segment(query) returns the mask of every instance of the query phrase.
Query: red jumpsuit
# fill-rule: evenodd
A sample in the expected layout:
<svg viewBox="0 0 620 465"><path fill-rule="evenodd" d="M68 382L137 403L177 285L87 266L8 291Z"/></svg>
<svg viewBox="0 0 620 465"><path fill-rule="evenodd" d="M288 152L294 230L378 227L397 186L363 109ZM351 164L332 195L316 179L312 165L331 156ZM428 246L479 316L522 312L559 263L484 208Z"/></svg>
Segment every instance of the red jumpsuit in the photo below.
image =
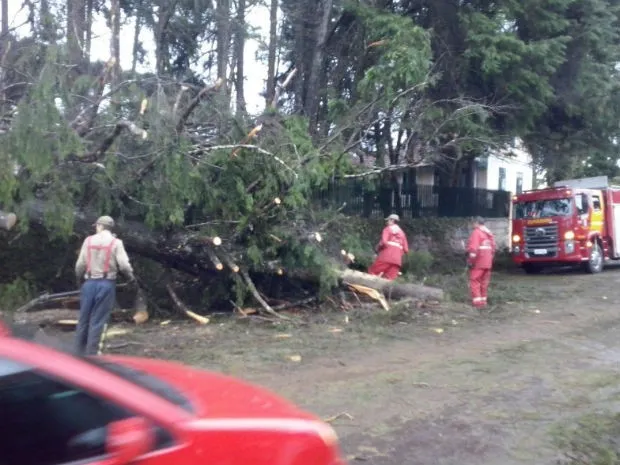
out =
<svg viewBox="0 0 620 465"><path fill-rule="evenodd" d="M378 255L376 259L369 269L367 273L387 278L385 279L393 280L397 278L402 266L402 256L409 252L408 244L406 236L402 229L396 224L392 224L387 226L383 229L381 239L378 245Z"/></svg>
<svg viewBox="0 0 620 465"><path fill-rule="evenodd" d="M0 319L0 337L5 337L3 336L9 337L11 336L11 332L7 324L6 326Z"/></svg>
<svg viewBox="0 0 620 465"><path fill-rule="evenodd" d="M493 260L496 247L494 237L490 230L485 226L479 225L474 230L469 238L467 250L468 254L468 265L470 266L469 285L473 306L480 308L485 307L487 303L487 292L490 281Z"/></svg>

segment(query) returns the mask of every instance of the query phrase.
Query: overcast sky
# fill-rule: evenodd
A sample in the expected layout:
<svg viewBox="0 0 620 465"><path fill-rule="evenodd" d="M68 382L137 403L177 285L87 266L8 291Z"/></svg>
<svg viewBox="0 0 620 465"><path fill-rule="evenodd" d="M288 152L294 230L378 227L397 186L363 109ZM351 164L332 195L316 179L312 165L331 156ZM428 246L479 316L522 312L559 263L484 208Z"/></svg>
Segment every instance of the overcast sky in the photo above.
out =
<svg viewBox="0 0 620 465"><path fill-rule="evenodd" d="M259 47L259 40L253 39L246 41L245 50L245 95L248 113L256 113L264 108L264 98L259 95L264 90L267 68L265 64L259 62L255 57ZM93 43L91 53L91 59L107 61L110 57L109 48L110 32L102 15L98 15L92 25ZM131 68L134 27L133 20L122 17L122 22L120 42L121 67L126 70ZM262 5L249 8L247 12L247 20L250 26L257 28L256 33L260 35L263 41L267 41L269 26L269 12L267 7ZM147 54L144 64L139 67L138 71L152 71L155 62L153 32L143 27L140 37ZM9 0L9 19L10 27L16 27L26 21L28 10L22 7L22 2L15 0ZM30 32L29 26L23 26L16 31L19 36L27 36ZM201 73L201 69L195 69L196 72ZM206 80L209 76L203 76Z"/></svg>

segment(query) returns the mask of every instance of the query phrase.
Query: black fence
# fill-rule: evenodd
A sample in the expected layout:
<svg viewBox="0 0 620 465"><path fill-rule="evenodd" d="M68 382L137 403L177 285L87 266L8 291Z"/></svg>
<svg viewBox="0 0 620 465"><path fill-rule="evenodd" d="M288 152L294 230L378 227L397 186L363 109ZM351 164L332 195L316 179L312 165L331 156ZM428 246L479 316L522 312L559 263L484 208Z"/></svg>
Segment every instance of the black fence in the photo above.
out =
<svg viewBox="0 0 620 465"><path fill-rule="evenodd" d="M384 217L391 213L397 213L403 218L436 217L467 217L482 216L488 218L505 218L509 217L510 199L510 192L463 187L444 187L429 185L417 185L403 186L399 196L398 190L388 187L376 187L367 182L354 179L345 179L331 182L328 187L315 195L315 199L319 207L340 209L344 214L368 217Z"/></svg>

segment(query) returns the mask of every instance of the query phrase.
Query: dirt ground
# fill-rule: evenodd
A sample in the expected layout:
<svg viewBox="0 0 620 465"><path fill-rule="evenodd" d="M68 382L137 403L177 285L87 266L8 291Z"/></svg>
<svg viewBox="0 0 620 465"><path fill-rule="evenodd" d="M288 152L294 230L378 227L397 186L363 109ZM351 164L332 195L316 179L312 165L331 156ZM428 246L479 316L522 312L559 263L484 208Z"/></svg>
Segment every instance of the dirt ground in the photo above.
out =
<svg viewBox="0 0 620 465"><path fill-rule="evenodd" d="M296 316L297 322L276 324L259 319L215 316L207 326L197 326L190 321L154 322L138 327L115 325L108 343L112 351L173 359L240 377L267 387L324 418L342 415L331 422L341 436L343 451L350 460L380 465L433 464L552 464L558 456L551 444L552 429L590 411L615 410L620 406L620 268L615 267L595 276L569 271L530 277L519 273L495 273L491 298L496 304L482 314L457 301L463 299L466 283L461 275L443 281L454 299L437 308L423 309L394 306L388 313L375 304L361 308ZM119 330L132 330L121 336Z"/></svg>

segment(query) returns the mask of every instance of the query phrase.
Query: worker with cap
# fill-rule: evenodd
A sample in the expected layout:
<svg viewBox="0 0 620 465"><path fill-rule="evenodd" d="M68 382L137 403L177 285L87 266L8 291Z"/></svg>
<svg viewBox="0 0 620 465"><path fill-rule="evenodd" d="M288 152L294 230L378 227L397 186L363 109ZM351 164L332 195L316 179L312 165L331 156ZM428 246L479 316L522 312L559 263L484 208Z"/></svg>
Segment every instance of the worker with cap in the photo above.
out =
<svg viewBox="0 0 620 465"><path fill-rule="evenodd" d="M84 279L81 289L79 318L76 332L75 349L78 354L85 355L94 355L100 353L101 340L111 313L116 301L116 278L120 270L131 282L135 281L134 273L122 241L111 234L116 222L109 216L102 216L95 222L96 233L86 238L81 248L75 267L75 271L78 284Z"/></svg>
<svg viewBox="0 0 620 465"><path fill-rule="evenodd" d="M368 271L369 274L376 275L391 280L397 279L402 266L402 257L409 252L408 242L405 234L398 224L400 217L396 214L391 214L386 219L386 226L382 232L381 239L376 248L378 255Z"/></svg>
<svg viewBox="0 0 620 465"><path fill-rule="evenodd" d="M487 304L487 293L491 276L491 272L496 246L493 234L486 226L483 218L477 217L474 221L474 228L469 238L467 249L467 264L470 270L469 275L469 284L471 297L473 306L477 308L484 308Z"/></svg>

